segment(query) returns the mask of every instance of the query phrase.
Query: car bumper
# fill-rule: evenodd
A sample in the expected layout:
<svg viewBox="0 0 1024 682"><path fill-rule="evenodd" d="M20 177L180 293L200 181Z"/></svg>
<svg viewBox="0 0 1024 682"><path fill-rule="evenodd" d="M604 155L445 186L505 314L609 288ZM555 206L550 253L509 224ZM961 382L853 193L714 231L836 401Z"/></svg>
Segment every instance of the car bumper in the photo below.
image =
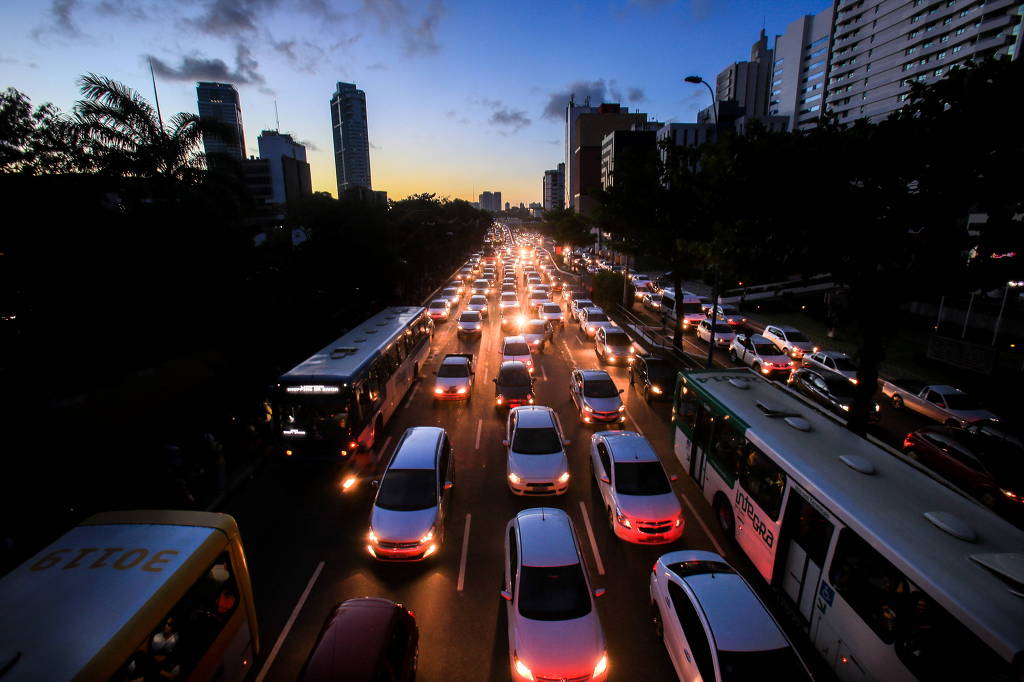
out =
<svg viewBox="0 0 1024 682"><path fill-rule="evenodd" d="M621 355L607 354L603 357L605 361L611 364L626 365L632 364L636 358L632 355Z"/></svg>
<svg viewBox="0 0 1024 682"><path fill-rule="evenodd" d="M407 562L421 561L437 554L440 547L437 542L426 545L417 544L413 547L401 547L393 548L377 545L367 544L367 552L374 558L380 561ZM397 544L408 544L406 543L393 543Z"/></svg>
<svg viewBox="0 0 1024 682"><path fill-rule="evenodd" d="M569 482L562 484L554 482L523 481L517 484L510 481L506 478L510 491L514 494L521 496L564 495L567 491L569 486Z"/></svg>
<svg viewBox="0 0 1024 682"><path fill-rule="evenodd" d="M607 415L599 413L593 413L583 412L581 415L581 420L585 423L618 423L625 422L627 416L622 412L618 412Z"/></svg>
<svg viewBox="0 0 1024 682"><path fill-rule="evenodd" d="M454 393L445 393L439 394L435 393L434 396L435 400L444 401L461 401L465 400L470 396L468 391L462 394Z"/></svg>
<svg viewBox="0 0 1024 682"><path fill-rule="evenodd" d="M632 528L627 528L616 522L614 525L614 532L617 537L625 541L636 544L649 544L653 545L673 543L682 537L685 524L681 523L678 527L674 526L669 527L667 531L658 533L651 533L640 530L638 526L634 524Z"/></svg>

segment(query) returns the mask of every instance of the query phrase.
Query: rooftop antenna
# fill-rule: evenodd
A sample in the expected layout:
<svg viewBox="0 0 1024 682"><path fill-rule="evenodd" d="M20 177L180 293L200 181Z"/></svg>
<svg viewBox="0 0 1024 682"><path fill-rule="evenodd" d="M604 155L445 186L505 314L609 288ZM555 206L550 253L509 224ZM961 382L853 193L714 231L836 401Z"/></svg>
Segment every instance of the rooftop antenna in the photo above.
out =
<svg viewBox="0 0 1024 682"><path fill-rule="evenodd" d="M154 93L154 97L161 131L164 128L162 120L162 116L160 108L157 89L155 81L155 76L151 56L148 60L151 73L151 77Z"/></svg>
<svg viewBox="0 0 1024 682"><path fill-rule="evenodd" d="M275 120L276 126L275 130L280 133L280 126L279 119L277 102L276 97L274 101L275 115Z"/></svg>

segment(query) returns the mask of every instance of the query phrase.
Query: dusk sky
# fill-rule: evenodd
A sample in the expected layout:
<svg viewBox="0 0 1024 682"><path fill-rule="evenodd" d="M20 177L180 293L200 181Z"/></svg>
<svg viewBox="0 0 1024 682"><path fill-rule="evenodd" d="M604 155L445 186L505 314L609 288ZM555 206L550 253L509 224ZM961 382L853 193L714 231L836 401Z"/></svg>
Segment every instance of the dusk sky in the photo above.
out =
<svg viewBox="0 0 1024 682"><path fill-rule="evenodd" d="M334 2L330 0L53 0L49 2L7 0L0 11L8 38L0 49L0 87L12 86L26 93L35 105L50 101L67 112L79 96L76 79L87 71L111 77L153 98L147 57L152 55L164 117L179 111L197 112L195 81L208 80L234 83L240 92L247 151L256 156L259 130L275 127L274 100L279 104L280 128L307 144L314 189L336 193L328 102L338 81L353 82L366 93L373 187L398 200L418 191L471 200L484 190L498 190L512 203L541 201L542 172L564 160L564 103L572 91L578 101L615 101L663 121L690 122L710 98L705 88L682 83L682 77L695 72L713 84L716 73L732 62L746 59L763 25L771 40L801 15L818 13L830 0L611 0L604 2L535 2L501 3L455 0Z"/></svg>

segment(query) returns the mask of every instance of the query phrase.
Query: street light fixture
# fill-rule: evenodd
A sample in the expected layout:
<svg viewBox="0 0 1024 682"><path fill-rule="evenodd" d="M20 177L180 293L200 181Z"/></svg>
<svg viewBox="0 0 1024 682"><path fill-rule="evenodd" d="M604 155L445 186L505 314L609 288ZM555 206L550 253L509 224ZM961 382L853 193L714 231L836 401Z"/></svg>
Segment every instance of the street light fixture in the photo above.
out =
<svg viewBox="0 0 1024 682"><path fill-rule="evenodd" d="M707 368L713 368L713 355L715 344L717 314L719 305L718 298L718 273L716 267L713 272L712 291L712 304L710 320L710 329L708 354L706 364ZM715 139L717 143L720 129L717 102L714 91L708 83L702 78L696 75L684 77L684 81L691 84L703 84L707 87L712 99L712 104L716 134Z"/></svg>

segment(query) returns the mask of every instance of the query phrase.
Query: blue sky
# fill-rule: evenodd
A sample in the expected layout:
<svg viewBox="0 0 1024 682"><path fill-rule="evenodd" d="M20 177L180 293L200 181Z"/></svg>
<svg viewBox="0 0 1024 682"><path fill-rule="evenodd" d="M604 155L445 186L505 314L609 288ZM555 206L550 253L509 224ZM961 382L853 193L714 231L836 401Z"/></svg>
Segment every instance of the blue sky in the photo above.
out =
<svg viewBox="0 0 1024 682"><path fill-rule="evenodd" d="M195 80L235 82L240 91L247 147L255 155L258 131L274 127L274 100L279 106L281 129L308 143L315 189L336 193L328 103L337 81L354 82L367 93L373 185L397 199L419 191L468 199L485 190L498 190L512 203L540 201L542 172L564 160L563 102L569 93L622 104L663 121L691 121L710 98L705 88L682 83L682 77L695 72L709 81L728 64L746 58L763 25L772 41L796 18L827 8L828 0L611 0L604 2L533 2L504 3L452 0L364 0L360 3L317 0L52 0L41 2L7 0L0 11L7 37L0 49L0 87L16 87L38 104L49 101L68 111L78 97L76 78L87 71L102 74L153 96L146 56L154 57L162 112L196 111Z"/></svg>

